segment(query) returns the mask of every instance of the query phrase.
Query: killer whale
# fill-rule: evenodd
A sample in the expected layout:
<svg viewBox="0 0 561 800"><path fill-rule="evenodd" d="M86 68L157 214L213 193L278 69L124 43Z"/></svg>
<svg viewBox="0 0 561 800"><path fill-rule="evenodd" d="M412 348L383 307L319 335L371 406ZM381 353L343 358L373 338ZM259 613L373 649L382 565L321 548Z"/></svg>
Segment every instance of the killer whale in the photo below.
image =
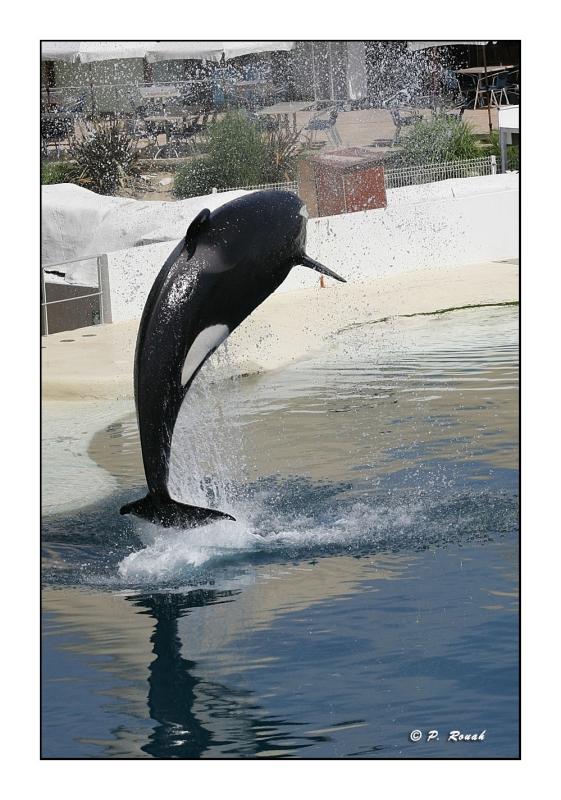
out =
<svg viewBox="0 0 561 800"><path fill-rule="evenodd" d="M276 190L266 190L245 195L221 206L214 211L202 210L189 226L185 237L171 253L156 278L147 298L138 330L134 366L134 395L148 495L121 507L120 513L134 515L165 527L192 527L218 519L235 519L230 515L215 509L187 505L172 499L168 490L169 461L173 431L182 404L194 379L207 359L245 318L251 314L285 279L294 266L303 265L343 282L343 278L305 254L307 211L297 194Z"/></svg>

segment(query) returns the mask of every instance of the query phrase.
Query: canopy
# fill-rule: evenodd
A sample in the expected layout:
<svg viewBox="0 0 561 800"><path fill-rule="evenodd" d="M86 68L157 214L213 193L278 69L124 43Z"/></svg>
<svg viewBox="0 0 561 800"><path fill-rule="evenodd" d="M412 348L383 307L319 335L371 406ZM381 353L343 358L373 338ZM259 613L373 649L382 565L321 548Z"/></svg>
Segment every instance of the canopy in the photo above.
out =
<svg viewBox="0 0 561 800"><path fill-rule="evenodd" d="M88 63L113 59L144 58L150 63L170 60L203 59L219 62L223 56L228 59L252 53L292 50L296 42L289 41L118 41L42 41L42 61L58 60L73 63Z"/></svg>
<svg viewBox="0 0 561 800"><path fill-rule="evenodd" d="M457 45L480 46L488 44L488 41L462 41L455 40L451 41L407 41L407 48L412 51L416 51L425 49Z"/></svg>
<svg viewBox="0 0 561 800"><path fill-rule="evenodd" d="M101 61L113 59L134 58L144 58L148 46L157 44L156 42L128 41L124 42L114 41L42 41L41 56L43 61L59 60L69 63L89 63L95 61Z"/></svg>
<svg viewBox="0 0 561 800"><path fill-rule="evenodd" d="M226 60L247 54L285 50L291 50L295 43L288 41L216 41L200 42L171 41L167 42L147 43L146 56L148 62L155 62L171 60L196 59L204 59L219 62L224 54Z"/></svg>
<svg viewBox="0 0 561 800"><path fill-rule="evenodd" d="M42 214L41 235L42 265L47 271L45 277L47 281L90 286L97 286L97 261L87 257L147 244L177 240L184 236L190 222L204 207L212 210L229 201L245 194L244 189L173 201L141 201L135 199L100 195L73 184L56 184L42 186ZM74 259L88 259L67 264L63 263Z"/></svg>

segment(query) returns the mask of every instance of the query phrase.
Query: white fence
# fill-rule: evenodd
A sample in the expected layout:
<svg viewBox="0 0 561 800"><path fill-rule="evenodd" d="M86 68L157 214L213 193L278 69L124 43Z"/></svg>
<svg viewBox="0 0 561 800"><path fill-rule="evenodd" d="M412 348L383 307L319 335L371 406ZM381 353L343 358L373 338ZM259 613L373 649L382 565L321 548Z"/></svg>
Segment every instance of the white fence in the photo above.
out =
<svg viewBox="0 0 561 800"><path fill-rule="evenodd" d="M231 191L246 190L256 190L275 189L295 192L298 193L298 181L290 181L284 182L262 184L231 187L219 190L215 188L212 189L212 193L219 193Z"/></svg>
<svg viewBox="0 0 561 800"><path fill-rule="evenodd" d="M497 174L497 163L496 156L492 155L479 158L414 166L386 169L384 173L386 189L435 182L455 178L466 178ZM213 188L213 193L240 190L252 190L275 189L298 192L299 188L298 181L294 181L231 187L219 190Z"/></svg>
<svg viewBox="0 0 561 800"><path fill-rule="evenodd" d="M485 157L415 166L403 167L385 170L384 175L386 189L427 183L455 178L465 178L496 174L497 172L496 156L492 155Z"/></svg>
<svg viewBox="0 0 561 800"><path fill-rule="evenodd" d="M496 156L492 155L479 158L389 169L384 170L385 185L387 189L434 182L455 178L466 178L497 174L497 161ZM240 190L279 189L298 193L299 188L298 181L294 181L231 187L219 190L213 188L213 193Z"/></svg>

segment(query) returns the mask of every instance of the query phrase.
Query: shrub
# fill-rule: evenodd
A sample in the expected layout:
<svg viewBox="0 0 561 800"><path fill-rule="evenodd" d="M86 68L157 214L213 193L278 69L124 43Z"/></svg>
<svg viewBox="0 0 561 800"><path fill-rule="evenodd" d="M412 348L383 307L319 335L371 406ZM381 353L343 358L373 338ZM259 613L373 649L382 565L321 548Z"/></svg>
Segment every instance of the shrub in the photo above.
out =
<svg viewBox="0 0 561 800"><path fill-rule="evenodd" d="M403 139L401 158L402 162L413 165L470 159L477 157L481 154L477 141L469 125L459 118L440 115L429 121L422 120L416 123L407 137Z"/></svg>
<svg viewBox="0 0 561 800"><path fill-rule="evenodd" d="M498 131L494 131L489 134L488 144L485 152L489 155L495 155L497 158L497 162L500 166L501 153L500 146L500 137ZM518 145L507 145L507 170L520 170L520 153Z"/></svg>
<svg viewBox="0 0 561 800"><path fill-rule="evenodd" d="M299 141L299 131L294 132L276 128L264 133L267 152L267 167L262 182L279 182L293 180L295 176L298 157L303 148Z"/></svg>
<svg viewBox="0 0 561 800"><path fill-rule="evenodd" d="M507 169L520 171L520 150L519 145L507 145Z"/></svg>
<svg viewBox="0 0 561 800"><path fill-rule="evenodd" d="M69 149L70 158L75 162L76 174L75 182L97 193L106 195L112 194L123 185L125 177L138 173L135 165L138 155L131 138L120 128L115 121L105 124L98 124L93 132L88 132L83 140L73 140Z"/></svg>
<svg viewBox="0 0 561 800"><path fill-rule="evenodd" d="M228 114L222 119L210 126L208 145L208 158L212 165L217 171L221 184L218 188L248 184L260 183L266 167L267 159L267 149L261 133L253 122L238 112Z"/></svg>
<svg viewBox="0 0 561 800"><path fill-rule="evenodd" d="M174 179L173 193L176 197L183 198L209 194L214 186L219 188L220 178L213 165L207 157L200 157L177 169Z"/></svg>
<svg viewBox="0 0 561 800"><path fill-rule="evenodd" d="M52 162L44 161L41 165L41 183L46 185L75 182L76 176L76 169L74 164L67 162Z"/></svg>
<svg viewBox="0 0 561 800"><path fill-rule="evenodd" d="M219 190L235 187L288 180L294 176L297 155L299 150L298 134L277 130L267 131L239 112L231 112L208 128L207 154L185 165L176 172L174 184L174 195L180 198L210 193L214 186Z"/></svg>

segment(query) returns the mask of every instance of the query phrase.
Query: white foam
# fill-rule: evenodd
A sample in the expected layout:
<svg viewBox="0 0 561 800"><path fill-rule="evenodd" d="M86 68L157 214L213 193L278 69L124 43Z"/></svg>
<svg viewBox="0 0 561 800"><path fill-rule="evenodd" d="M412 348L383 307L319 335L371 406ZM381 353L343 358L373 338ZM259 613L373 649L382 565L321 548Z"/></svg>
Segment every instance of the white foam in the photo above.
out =
<svg viewBox="0 0 561 800"><path fill-rule="evenodd" d="M249 517L244 519L241 513L236 522L219 521L197 528L184 531L159 528L148 523L138 523L137 529L146 547L125 557L118 567L120 577L126 581L159 582L178 577L183 573L217 561L230 561L252 553L281 553L289 549L292 554L312 549L320 551L327 547L344 547L367 541L374 542L382 534L406 532L414 522L416 507L400 508L385 506L374 507L358 501L339 516L332 516L322 523L305 514L286 516L280 519L263 517L266 507L266 495L249 508Z"/></svg>

